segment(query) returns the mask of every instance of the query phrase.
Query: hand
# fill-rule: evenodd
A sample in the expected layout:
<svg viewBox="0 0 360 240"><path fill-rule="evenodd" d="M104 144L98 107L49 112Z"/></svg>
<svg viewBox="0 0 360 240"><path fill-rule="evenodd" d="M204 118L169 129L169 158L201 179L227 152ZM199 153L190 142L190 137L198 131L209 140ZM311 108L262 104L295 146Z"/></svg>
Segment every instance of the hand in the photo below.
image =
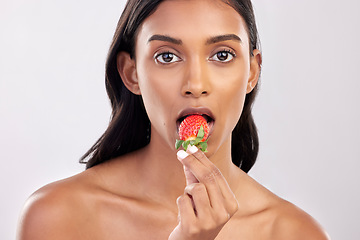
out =
<svg viewBox="0 0 360 240"><path fill-rule="evenodd" d="M185 189L184 194L177 199L179 215L179 222L169 237L169 240L206 240L215 239L222 228L236 212L238 208L238 203L226 180L217 167L206 157L204 153L200 151L194 146L190 146L186 151L180 150L177 155L179 160L183 164L187 187Z"/></svg>

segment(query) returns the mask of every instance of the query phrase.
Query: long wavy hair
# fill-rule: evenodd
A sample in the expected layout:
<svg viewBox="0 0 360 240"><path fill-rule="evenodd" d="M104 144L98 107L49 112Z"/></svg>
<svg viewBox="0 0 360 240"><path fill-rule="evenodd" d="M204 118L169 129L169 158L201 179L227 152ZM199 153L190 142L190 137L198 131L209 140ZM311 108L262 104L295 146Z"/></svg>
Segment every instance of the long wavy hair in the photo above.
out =
<svg viewBox="0 0 360 240"><path fill-rule="evenodd" d="M108 127L105 132L87 152L80 158L80 163L86 163L87 169L111 159L139 149L147 145L150 141L150 136L151 132L149 119L146 112L141 96L133 94L125 87L117 69L117 56L119 52L124 51L129 53L133 59L135 51L135 42L138 28L146 18L152 14L163 0L128 0L124 10L120 18L107 56L105 81L107 93L111 101L112 111L111 119ZM258 90L258 84L254 89L246 95L242 114L237 124L232 133L232 160L234 164L241 168L244 172L248 172L255 163L258 153L259 144L257 130L252 114L252 106ZM242 17L246 23L249 39L250 51L249 53L252 57L253 49L259 49L258 34L252 4L250 0L222 0L235 9Z"/></svg>

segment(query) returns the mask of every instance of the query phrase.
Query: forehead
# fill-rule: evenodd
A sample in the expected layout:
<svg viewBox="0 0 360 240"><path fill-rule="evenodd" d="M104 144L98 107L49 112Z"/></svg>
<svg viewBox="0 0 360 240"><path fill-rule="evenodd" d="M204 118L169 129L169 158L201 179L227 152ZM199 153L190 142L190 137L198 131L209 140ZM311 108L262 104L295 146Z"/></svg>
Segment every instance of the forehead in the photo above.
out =
<svg viewBox="0 0 360 240"><path fill-rule="evenodd" d="M231 34L236 34L242 38L243 43L248 42L247 32L244 20L238 12L229 5L220 0L168 0L161 3L153 14L146 18L140 27L138 37L142 37L147 38L152 35L157 34L169 35L184 40L188 39L203 38L205 39L214 35Z"/></svg>

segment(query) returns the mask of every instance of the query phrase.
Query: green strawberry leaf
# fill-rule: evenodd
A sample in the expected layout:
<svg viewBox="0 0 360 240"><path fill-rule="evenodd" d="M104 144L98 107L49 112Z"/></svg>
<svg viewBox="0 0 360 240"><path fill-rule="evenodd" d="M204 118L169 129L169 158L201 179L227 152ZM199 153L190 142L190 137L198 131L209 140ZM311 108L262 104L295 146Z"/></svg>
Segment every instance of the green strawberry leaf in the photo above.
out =
<svg viewBox="0 0 360 240"><path fill-rule="evenodd" d="M180 140L176 139L176 141L175 145L176 149L179 149L182 144L184 141L185 140Z"/></svg>
<svg viewBox="0 0 360 240"><path fill-rule="evenodd" d="M204 137L205 134L203 126L201 125L196 138L195 140L192 140L190 144L195 145L195 146L199 144Z"/></svg>
<svg viewBox="0 0 360 240"><path fill-rule="evenodd" d="M201 149L203 152L207 152L207 140L203 142L200 141L204 138L205 134L205 132L203 126L201 125L196 138L195 140L186 141L177 139L175 145L176 149L180 148L181 145L184 149L186 151L189 145L194 145Z"/></svg>
<svg viewBox="0 0 360 240"><path fill-rule="evenodd" d="M207 152L207 142L201 142L200 141L199 146L201 149L201 151L206 152Z"/></svg>
<svg viewBox="0 0 360 240"><path fill-rule="evenodd" d="M197 145L200 141L201 143L201 141L204 137L205 133L204 132L203 126L201 125L196 138L195 141L194 145Z"/></svg>
<svg viewBox="0 0 360 240"><path fill-rule="evenodd" d="M185 151L186 151L190 142L191 141L184 141L182 144L183 147Z"/></svg>
<svg viewBox="0 0 360 240"><path fill-rule="evenodd" d="M200 138L200 141L203 139L205 134L203 126L201 125L197 135L197 138Z"/></svg>

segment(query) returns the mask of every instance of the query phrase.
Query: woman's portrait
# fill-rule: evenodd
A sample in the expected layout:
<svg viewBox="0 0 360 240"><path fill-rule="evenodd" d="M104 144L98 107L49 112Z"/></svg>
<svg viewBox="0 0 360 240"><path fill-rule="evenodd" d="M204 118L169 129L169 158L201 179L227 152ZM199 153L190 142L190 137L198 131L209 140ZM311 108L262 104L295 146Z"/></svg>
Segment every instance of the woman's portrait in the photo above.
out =
<svg viewBox="0 0 360 240"><path fill-rule="evenodd" d="M360 86L356 70L359 34L356 26L360 19L355 12L359 4L350 0L340 3L329 1L195 0L132 0L95 2L47 1L22 2L18 1L4 1L1 13L2 30L0 68L1 149L3 165L2 186L4 193L1 210L3 217L4 239L31 240L94 239L98 240L127 239L207 240L239 239L258 240L301 240L356 239L359 208L359 161L360 112L358 107Z"/></svg>

